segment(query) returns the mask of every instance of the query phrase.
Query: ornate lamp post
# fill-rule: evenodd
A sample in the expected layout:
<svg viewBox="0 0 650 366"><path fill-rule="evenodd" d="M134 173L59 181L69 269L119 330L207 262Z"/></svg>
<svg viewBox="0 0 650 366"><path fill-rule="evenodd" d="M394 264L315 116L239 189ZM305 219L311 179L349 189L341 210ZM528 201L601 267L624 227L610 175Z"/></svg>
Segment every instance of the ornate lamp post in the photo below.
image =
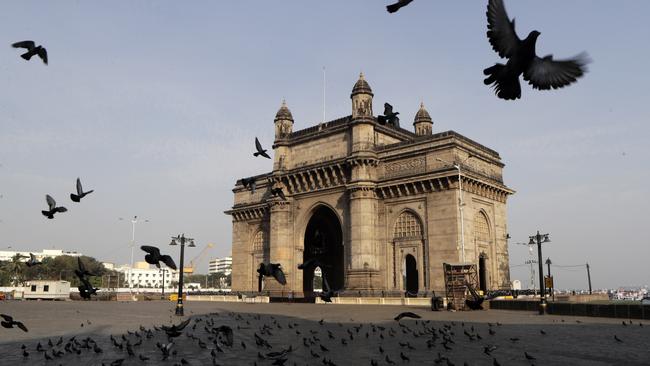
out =
<svg viewBox="0 0 650 366"><path fill-rule="evenodd" d="M540 292L540 301L539 314L542 315L546 312L546 307L545 290L543 268L542 253L541 244L544 243L550 242L549 234L541 234L537 230L537 234L529 237L529 245L533 245L537 244L538 252L538 257Z"/></svg>
<svg viewBox="0 0 650 366"><path fill-rule="evenodd" d="M182 297L184 266L184 251L185 243L187 242L189 247L195 247L194 239L190 238L186 238L183 234L172 238L170 245L173 246L180 244L180 264L179 271L180 269L179 278L178 297L175 311L175 315L179 316L183 316L184 314Z"/></svg>

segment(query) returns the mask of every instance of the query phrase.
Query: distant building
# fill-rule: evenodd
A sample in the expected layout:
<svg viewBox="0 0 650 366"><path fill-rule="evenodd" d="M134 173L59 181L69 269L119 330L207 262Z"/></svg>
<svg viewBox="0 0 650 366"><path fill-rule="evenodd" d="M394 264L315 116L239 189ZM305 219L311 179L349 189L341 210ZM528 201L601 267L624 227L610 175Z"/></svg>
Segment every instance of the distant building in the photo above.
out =
<svg viewBox="0 0 650 366"><path fill-rule="evenodd" d="M232 259L231 255L226 257L218 258L214 259L209 262L209 274L218 273L222 273L226 275L230 275L232 271Z"/></svg>
<svg viewBox="0 0 650 366"><path fill-rule="evenodd" d="M107 271L108 270L114 270L115 268L115 264L110 262L101 262L101 263Z"/></svg>
<svg viewBox="0 0 650 366"><path fill-rule="evenodd" d="M24 299L53 300L65 300L70 298L70 282L66 281L36 280L26 282L24 289Z"/></svg>
<svg viewBox="0 0 650 366"><path fill-rule="evenodd" d="M163 270L164 272L164 288L171 288L173 282L178 282L178 271L163 267L159 269L150 265L145 262L136 262L133 268L127 265L123 265L113 269L124 275L120 279L120 286L135 288L162 288L163 284Z"/></svg>
<svg viewBox="0 0 650 366"><path fill-rule="evenodd" d="M66 251L59 249L45 249L41 252L31 251L16 251L0 250L0 261L11 261L13 257L17 254L23 255L23 261L27 261L30 257L30 253L34 255L39 262L45 258L55 258L59 256L66 256L79 257L83 255L75 251Z"/></svg>

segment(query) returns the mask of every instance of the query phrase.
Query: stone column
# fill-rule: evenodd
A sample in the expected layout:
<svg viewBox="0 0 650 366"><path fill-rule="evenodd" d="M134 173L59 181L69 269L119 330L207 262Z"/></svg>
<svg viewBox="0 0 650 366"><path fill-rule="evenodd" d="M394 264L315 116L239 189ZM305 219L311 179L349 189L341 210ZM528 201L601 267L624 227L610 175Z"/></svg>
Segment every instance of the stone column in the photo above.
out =
<svg viewBox="0 0 650 366"><path fill-rule="evenodd" d="M294 288L293 277L296 265L294 262L294 251L291 212L290 211L290 197L286 202L277 197L269 200L270 208L269 242L270 250L270 263L280 263L288 283L284 287L273 278L265 278L264 291L269 291L272 296L287 296L290 291Z"/></svg>

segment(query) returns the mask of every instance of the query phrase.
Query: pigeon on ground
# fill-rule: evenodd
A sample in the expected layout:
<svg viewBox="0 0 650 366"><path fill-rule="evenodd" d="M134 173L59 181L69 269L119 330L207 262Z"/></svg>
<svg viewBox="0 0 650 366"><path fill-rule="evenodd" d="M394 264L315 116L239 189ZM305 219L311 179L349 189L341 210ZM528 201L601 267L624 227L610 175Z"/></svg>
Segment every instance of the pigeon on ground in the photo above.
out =
<svg viewBox="0 0 650 366"><path fill-rule="evenodd" d="M232 328L229 327L224 325L217 328L217 332L225 337L225 339L224 344L230 347L234 344L234 336Z"/></svg>
<svg viewBox="0 0 650 366"><path fill-rule="evenodd" d="M48 209L46 212L45 210L41 211L43 215L47 217L48 219L52 219L54 218L54 214L58 212L59 213L67 212L66 208L62 206L58 207L56 206L56 202L50 195L46 195L46 201L48 205Z"/></svg>
<svg viewBox="0 0 650 366"><path fill-rule="evenodd" d="M175 263L171 256L167 255L161 255L160 251L157 247L151 246L141 246L142 250L148 253L145 257L145 261L150 264L154 264L158 268L160 268L160 262L162 262L168 267L174 270L178 269L177 268Z"/></svg>
<svg viewBox="0 0 650 366"><path fill-rule="evenodd" d="M487 9L488 30L487 35L489 42L500 57L509 59L506 65L498 63L484 70L484 74L488 77L483 81L487 85L493 84L496 93L499 98L507 100L513 100L521 98L521 88L519 80L519 75L523 74L523 78L535 89L544 90L561 88L574 82L586 72L586 66L589 62L587 55L583 53L571 59L563 60L553 60L552 54L541 58L536 55L536 42L540 32L534 30L530 32L526 39L522 40L516 35L514 18L511 22L505 9L503 0L490 0Z"/></svg>
<svg viewBox="0 0 650 366"><path fill-rule="evenodd" d="M89 190L91 191L84 192L83 189L80 179L81 178L77 178L76 185L76 189L77 193L75 194L70 194L70 196L71 200L75 202L80 202L81 198L82 198L91 193L95 191L93 190Z"/></svg>
<svg viewBox="0 0 650 366"><path fill-rule="evenodd" d="M38 261L34 255L32 254L34 253L30 253L30 259L26 261L26 263L27 267L31 267L33 266L42 264L42 262Z"/></svg>
<svg viewBox="0 0 650 366"><path fill-rule="evenodd" d="M277 187L272 189L271 192L273 196L279 197L284 201L286 200L286 196L285 196L281 187Z"/></svg>
<svg viewBox="0 0 650 366"><path fill-rule="evenodd" d="M253 177L249 177L251 178L243 178L241 179L242 185L246 188L250 189L252 195L253 193L254 195L256 188L256 179Z"/></svg>
<svg viewBox="0 0 650 366"><path fill-rule="evenodd" d="M412 312L402 312L395 317L394 320L398 321L405 317L410 318L418 319L422 317Z"/></svg>
<svg viewBox="0 0 650 366"><path fill-rule="evenodd" d="M407 5L413 1L414 0L398 0L398 2L390 5L386 6L387 11L390 13L394 13L398 11L401 8Z"/></svg>
<svg viewBox="0 0 650 366"><path fill-rule="evenodd" d="M4 314L0 314L0 316L5 320L1 321L0 320L0 325L5 328L12 328L15 326L14 325L19 328L25 332L29 332L25 325L21 322L19 321L15 321L12 316Z"/></svg>
<svg viewBox="0 0 650 366"><path fill-rule="evenodd" d="M27 52L21 55L22 58L28 61L35 55L38 55L42 60L44 64L48 65L48 58L46 49L42 45L36 46L34 41L28 40L24 41L17 42L12 44L12 47L17 48L23 48L27 49Z"/></svg>
<svg viewBox="0 0 650 366"><path fill-rule="evenodd" d="M263 148L257 137L256 136L255 141L256 152L253 154L255 157L260 156L267 157L265 158L271 159L271 157L267 154L267 150L263 149Z"/></svg>

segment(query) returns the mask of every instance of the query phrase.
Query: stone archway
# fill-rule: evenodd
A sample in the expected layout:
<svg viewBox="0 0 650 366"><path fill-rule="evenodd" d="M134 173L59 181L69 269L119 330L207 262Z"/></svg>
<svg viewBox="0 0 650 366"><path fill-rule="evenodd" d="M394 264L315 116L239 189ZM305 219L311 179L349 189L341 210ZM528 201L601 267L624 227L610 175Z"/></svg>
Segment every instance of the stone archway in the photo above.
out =
<svg viewBox="0 0 650 366"><path fill-rule="evenodd" d="M337 215L328 207L324 206L320 206L314 210L305 230L304 243L303 263L315 258L319 260L323 265L322 272L332 290L337 291L343 289L344 285L344 259L343 240L341 225ZM307 297L313 293L314 267L303 269L303 291Z"/></svg>

